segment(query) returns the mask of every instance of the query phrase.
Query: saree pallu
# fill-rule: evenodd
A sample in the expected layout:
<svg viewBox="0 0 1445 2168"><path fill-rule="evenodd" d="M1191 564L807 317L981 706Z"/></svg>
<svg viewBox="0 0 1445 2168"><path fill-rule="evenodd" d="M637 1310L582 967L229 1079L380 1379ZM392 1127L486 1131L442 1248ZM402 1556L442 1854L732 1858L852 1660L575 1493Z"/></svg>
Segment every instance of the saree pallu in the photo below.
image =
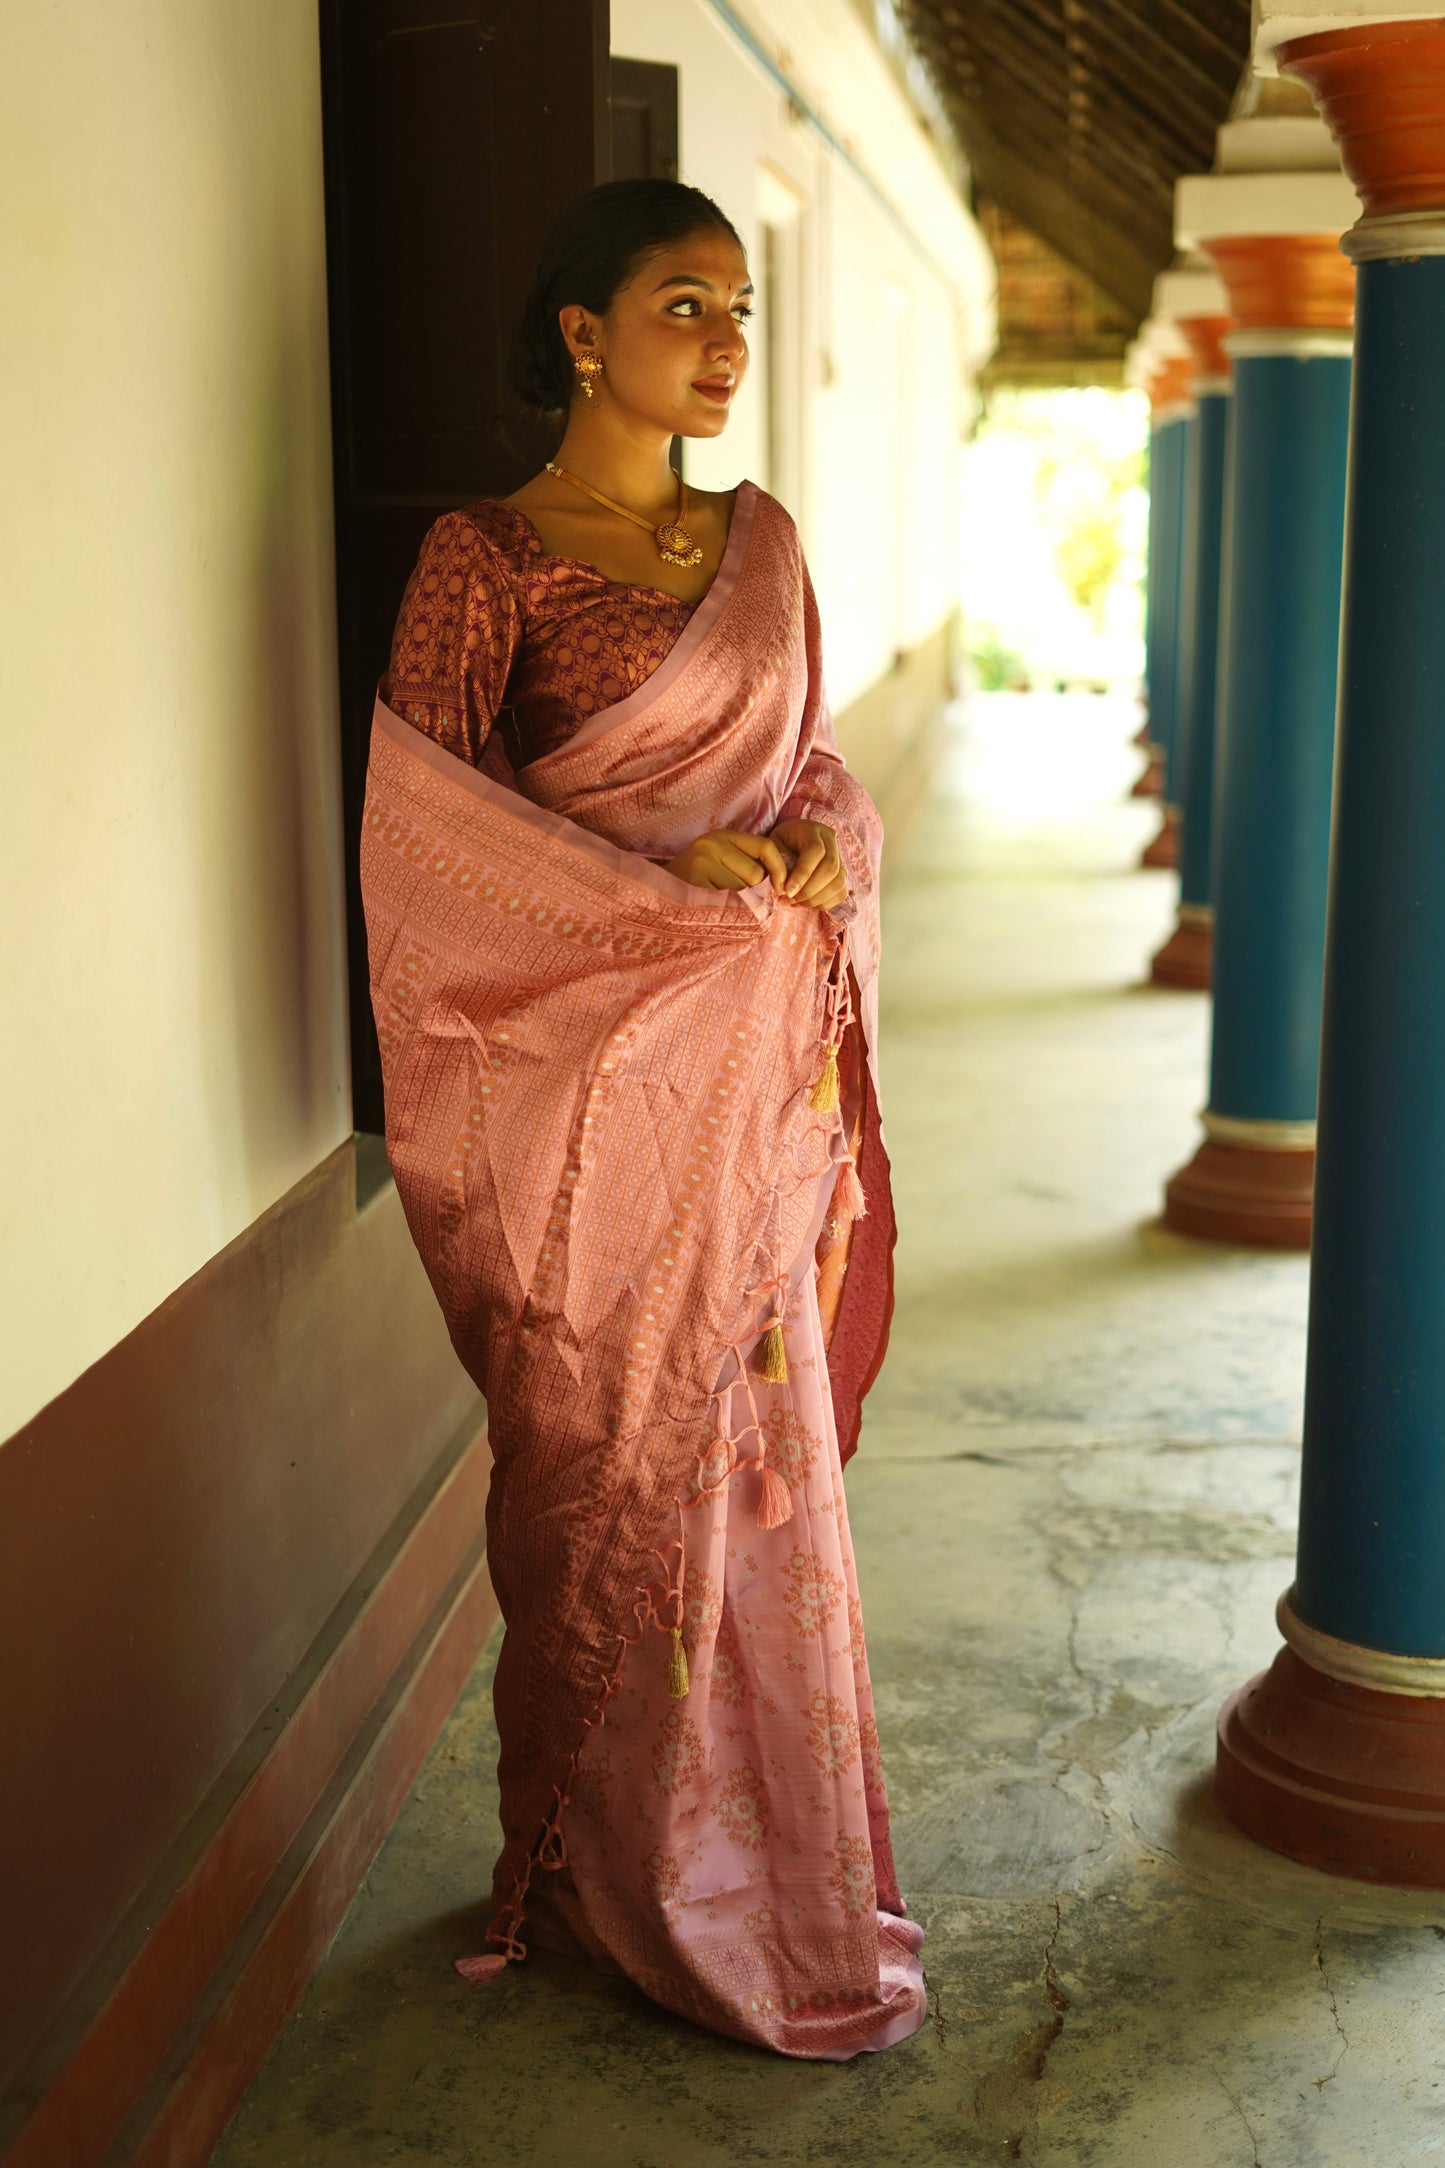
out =
<svg viewBox="0 0 1445 2168"><path fill-rule="evenodd" d="M744 482L717 577L662 666L632 696L514 775L493 736L479 771L459 761L376 702L360 863L391 1163L409 1224L462 1362L486 1398L494 1465L487 1515L489 1564L506 1628L495 1683L503 1834L486 1955L459 1963L467 1977L488 1977L525 1950L519 1932L538 1868L574 1898L606 1874L582 1832L569 1867L574 1785L595 1809L611 1765L597 1742L628 1735L682 1814L732 1840L749 1908L706 1905L707 1929L681 1946L677 1869L610 1878L613 1929L581 1919L582 1946L685 2015L798 2055L842 2056L904 2036L924 2015L916 1948L892 1866L840 1480L888 1334L894 1228L874 1065L880 821L839 755L823 693L817 616L793 523L776 501ZM754 1531L780 1607L792 1571L813 1661L827 1662L817 1590L833 1588L854 1671L813 1684L834 1794L809 1810L832 1820L790 1881L786 1919L765 1892L769 1769L714 1753L697 1725L731 1706L718 1687L742 1584L724 1570L742 1527ZM838 832L852 895L831 912L783 903L768 883L735 892L690 887L658 864L715 827L763 832L790 815L824 820ZM829 1565L813 1539L811 1515L827 1516L840 1548ZM627 1846L626 1817L612 1816L606 1844ZM800 1466L798 1436L827 1447Z"/></svg>

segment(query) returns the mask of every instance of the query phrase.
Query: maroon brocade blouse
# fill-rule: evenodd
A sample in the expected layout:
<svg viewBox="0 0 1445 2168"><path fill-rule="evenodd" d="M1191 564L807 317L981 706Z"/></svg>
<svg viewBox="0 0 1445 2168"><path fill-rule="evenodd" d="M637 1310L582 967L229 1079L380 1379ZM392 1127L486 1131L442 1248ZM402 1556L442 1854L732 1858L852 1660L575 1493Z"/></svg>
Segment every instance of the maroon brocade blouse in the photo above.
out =
<svg viewBox="0 0 1445 2168"><path fill-rule="evenodd" d="M659 668L697 606L655 588L615 582L581 559L549 554L531 521L516 508L490 498L445 515L430 527L403 598L393 637L386 703L450 752L476 766L495 724L514 770L565 743L592 714L625 699Z"/></svg>

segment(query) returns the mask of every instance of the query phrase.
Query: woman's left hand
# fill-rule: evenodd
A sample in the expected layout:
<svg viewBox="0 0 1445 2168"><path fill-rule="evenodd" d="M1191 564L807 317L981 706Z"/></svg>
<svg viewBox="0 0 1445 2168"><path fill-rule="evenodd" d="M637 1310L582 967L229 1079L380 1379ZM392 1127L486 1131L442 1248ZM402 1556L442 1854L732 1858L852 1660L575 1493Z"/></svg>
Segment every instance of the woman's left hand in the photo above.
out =
<svg viewBox="0 0 1445 2168"><path fill-rule="evenodd" d="M795 860L781 893L791 902L828 909L846 900L849 893L848 879L836 834L829 826L811 820L794 818L781 821L769 833Z"/></svg>

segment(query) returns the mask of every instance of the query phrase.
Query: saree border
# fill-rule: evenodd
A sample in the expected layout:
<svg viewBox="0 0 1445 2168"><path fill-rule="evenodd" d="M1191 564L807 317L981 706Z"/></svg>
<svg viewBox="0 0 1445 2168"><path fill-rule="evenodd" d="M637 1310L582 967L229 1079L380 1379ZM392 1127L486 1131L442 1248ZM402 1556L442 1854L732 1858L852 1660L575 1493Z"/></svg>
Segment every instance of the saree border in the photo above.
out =
<svg viewBox="0 0 1445 2168"><path fill-rule="evenodd" d="M518 779L536 770L563 763L569 754L595 743L615 728L632 720L672 687L718 624L742 587L761 503L777 503L748 478L739 483L726 545L716 575L670 650L656 670L622 700L596 712L561 745L518 770Z"/></svg>

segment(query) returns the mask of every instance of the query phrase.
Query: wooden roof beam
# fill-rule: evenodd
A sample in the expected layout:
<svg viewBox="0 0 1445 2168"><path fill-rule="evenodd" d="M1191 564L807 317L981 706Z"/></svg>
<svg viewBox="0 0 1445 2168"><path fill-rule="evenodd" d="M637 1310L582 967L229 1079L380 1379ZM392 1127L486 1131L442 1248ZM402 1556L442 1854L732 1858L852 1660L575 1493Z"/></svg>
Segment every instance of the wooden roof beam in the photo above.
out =
<svg viewBox="0 0 1445 2168"><path fill-rule="evenodd" d="M1132 21L1127 7L1118 0L1090 0L1089 35L1127 57L1132 69L1135 88L1142 92L1146 76L1164 102L1161 118L1184 107L1211 131L1227 108L1234 86L1222 89L1210 78L1197 72L1194 79L1204 84L1203 94L1184 88L1179 81L1181 72L1189 73L1177 51L1158 40L1156 35ZM1110 69L1111 86L1119 80Z"/></svg>
<svg viewBox="0 0 1445 2168"><path fill-rule="evenodd" d="M1187 0L1150 0L1150 5L1168 15L1188 33L1213 49L1234 66L1237 78L1250 51L1251 10L1249 0L1204 0L1204 6L1189 5ZM1233 37L1210 26L1205 16L1231 15L1237 28L1237 35Z"/></svg>
<svg viewBox="0 0 1445 2168"><path fill-rule="evenodd" d="M1155 167L1173 176L1213 159L1213 125L1201 118L1197 133L1184 138L1166 119L1135 102L1101 66L1085 70L1090 78L1090 100L1101 112L1118 111L1123 125L1136 128L1156 145ZM1002 33L997 24L975 27L975 75L986 88L986 70L991 63L1013 79L1027 104L1045 104L1070 131L1077 126L1077 102L1070 97L1070 83L1062 74L1046 83L1030 65L1011 33ZM1012 118L1012 108L1005 108L993 125L1005 129ZM1014 28L1027 16L1027 0L1018 0Z"/></svg>
<svg viewBox="0 0 1445 2168"><path fill-rule="evenodd" d="M1090 68L1085 61L1085 72L1099 87L1099 103L1107 109L1110 105L1146 131L1162 153L1165 169L1175 174L1189 169L1197 137L1181 142L1180 129L1168 119L1135 102L1124 85L1114 73L1098 67ZM1010 0L1020 21L1034 16L1032 0ZM1201 122L1208 131L1208 149L1212 157L1214 123Z"/></svg>
<svg viewBox="0 0 1445 2168"><path fill-rule="evenodd" d="M1014 143L1049 166L1061 169L1070 164L1071 146L1066 116L1053 140L1023 119L1027 106L1003 101L993 104L984 85L979 105L960 99L952 101L961 133L966 137L981 123L994 138ZM1103 136L1089 139L1083 152L1075 139L1072 150L1094 168L1117 175L1122 202L1132 203L1134 191L1141 183L1172 204L1173 178L1131 145L1125 137Z"/></svg>
<svg viewBox="0 0 1445 2168"><path fill-rule="evenodd" d="M1119 202L1112 215L1085 201L1065 179L1043 172L1035 161L986 135L977 135L970 146L978 184L1136 320L1149 312L1154 277L1172 256L1172 218L1166 205L1153 219L1144 215L1136 192L1129 203Z"/></svg>
<svg viewBox="0 0 1445 2168"><path fill-rule="evenodd" d="M1174 44L1153 24L1143 21L1128 0L1090 0L1091 9L1119 18L1127 27L1118 32L1116 43L1138 38L1146 47L1157 48L1161 58L1155 65L1155 74L1183 73L1202 86L1204 97L1194 99L1198 111L1208 114L1217 111L1220 99L1227 105L1233 94L1238 73L1237 67L1232 80L1224 81L1226 71L1223 67L1211 72ZM1128 50L1136 53L1140 48L1130 44Z"/></svg>

